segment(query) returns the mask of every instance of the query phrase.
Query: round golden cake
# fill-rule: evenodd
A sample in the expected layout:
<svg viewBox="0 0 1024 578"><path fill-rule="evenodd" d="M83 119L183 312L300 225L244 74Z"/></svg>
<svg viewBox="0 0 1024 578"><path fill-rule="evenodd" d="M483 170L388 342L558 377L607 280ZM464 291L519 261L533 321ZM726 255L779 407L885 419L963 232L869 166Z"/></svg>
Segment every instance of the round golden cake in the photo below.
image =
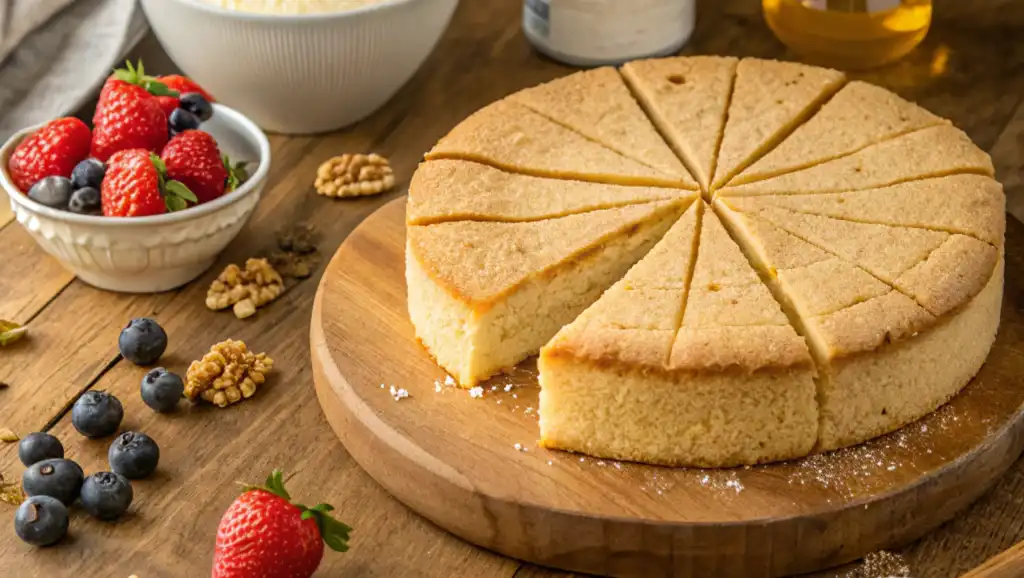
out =
<svg viewBox="0 0 1024 578"><path fill-rule="evenodd" d="M973 378L988 355L998 329L1003 283L1004 194L988 156L947 121L877 86L847 79L838 71L779 61L699 56L635 61L622 67L588 70L515 93L474 113L438 142L412 178L407 211L406 275L410 318L425 349L462 387L472 387L539 352L540 445L602 457L668 465L723 467L783 460L855 444L899 428L939 408Z"/></svg>

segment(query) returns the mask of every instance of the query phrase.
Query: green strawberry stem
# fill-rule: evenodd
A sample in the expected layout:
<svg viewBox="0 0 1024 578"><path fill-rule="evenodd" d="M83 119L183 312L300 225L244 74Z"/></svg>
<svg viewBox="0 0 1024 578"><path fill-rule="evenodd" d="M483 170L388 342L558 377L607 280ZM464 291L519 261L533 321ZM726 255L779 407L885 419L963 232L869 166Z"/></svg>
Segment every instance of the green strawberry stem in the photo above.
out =
<svg viewBox="0 0 1024 578"><path fill-rule="evenodd" d="M311 519L315 520L322 538L327 546L338 552L345 552L349 550L348 542L352 528L330 516L329 512L334 510L332 505L321 503L317 504L311 508L301 504L292 504L301 511L301 520ZM262 490L274 494L291 503L291 498L284 485L283 474L280 469L275 469L267 478L263 485L243 485L243 493L254 490Z"/></svg>
<svg viewBox="0 0 1024 578"><path fill-rule="evenodd" d="M193 205L198 204L198 199L194 193L183 183L179 181L166 179L166 166L162 159L154 153L150 153L150 159L157 171L159 176L159 187L161 194L164 198L166 206L169 212L174 212L183 210L188 208L190 203Z"/></svg>
<svg viewBox="0 0 1024 578"><path fill-rule="evenodd" d="M248 161L240 161L233 164L228 155L224 154L222 157L223 164L228 174L226 185L226 192L233 191L243 184L249 177L247 169Z"/></svg>
<svg viewBox="0 0 1024 578"><path fill-rule="evenodd" d="M171 89L164 84L158 81L153 77L145 75L144 66L142 60L140 59L137 66L133 66L130 61L126 61L124 69L114 69L114 76L119 80L145 88L148 92L154 96L167 96L176 97L180 96L178 92Z"/></svg>

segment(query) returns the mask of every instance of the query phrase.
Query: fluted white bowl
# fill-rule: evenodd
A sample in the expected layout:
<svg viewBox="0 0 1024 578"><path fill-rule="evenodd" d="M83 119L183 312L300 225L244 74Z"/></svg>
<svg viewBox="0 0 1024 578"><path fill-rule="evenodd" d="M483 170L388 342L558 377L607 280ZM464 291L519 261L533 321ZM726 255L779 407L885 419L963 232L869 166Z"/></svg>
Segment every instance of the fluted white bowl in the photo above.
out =
<svg viewBox="0 0 1024 578"><path fill-rule="evenodd" d="M0 150L0 184L6 192L17 220L47 253L53 256L86 283L107 290L131 293L145 293L165 291L181 286L196 278L211 266L218 255L238 233L251 216L260 198L267 179L271 158L269 142L261 130L241 113L217 103L213 118L203 124L203 129L213 135L222 151L238 161L251 161L249 168L250 178L237 189L213 201L178 212L161 215L126 218L80 215L47 207L34 201L17 189L7 171L9 156L22 139L40 127L32 127L15 134Z"/></svg>
<svg viewBox="0 0 1024 578"><path fill-rule="evenodd" d="M240 110L268 131L290 134L306 134L330 131L361 120L381 107L407 82L430 54L450 21L458 0L390 0L347 11L312 14L262 14L228 10L196 0L142 0L142 5L159 42L180 69L210 92L215 98Z"/></svg>

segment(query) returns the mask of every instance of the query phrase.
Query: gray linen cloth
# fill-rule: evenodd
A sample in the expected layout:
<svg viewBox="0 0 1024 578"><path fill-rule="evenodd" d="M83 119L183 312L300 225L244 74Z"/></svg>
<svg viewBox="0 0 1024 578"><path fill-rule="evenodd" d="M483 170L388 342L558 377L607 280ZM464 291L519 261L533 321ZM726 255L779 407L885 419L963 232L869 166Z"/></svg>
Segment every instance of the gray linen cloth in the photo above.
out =
<svg viewBox="0 0 1024 578"><path fill-rule="evenodd" d="M22 128L72 113L93 96L111 70L147 31L145 19L135 0L0 0L0 143Z"/></svg>

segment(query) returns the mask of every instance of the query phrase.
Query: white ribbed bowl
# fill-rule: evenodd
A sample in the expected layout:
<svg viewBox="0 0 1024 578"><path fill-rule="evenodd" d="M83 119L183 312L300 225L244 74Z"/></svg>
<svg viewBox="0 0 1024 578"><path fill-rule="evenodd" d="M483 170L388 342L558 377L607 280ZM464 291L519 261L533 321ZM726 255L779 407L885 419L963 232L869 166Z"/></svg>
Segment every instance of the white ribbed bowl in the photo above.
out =
<svg viewBox="0 0 1024 578"><path fill-rule="evenodd" d="M431 52L450 21L458 0L391 0L353 10L335 13L293 15L257 14L227 10L195 0L142 0L142 5L157 39L175 63L220 101L240 110L267 131L291 134L305 134L329 131L357 122L381 107L409 80Z"/></svg>
<svg viewBox="0 0 1024 578"><path fill-rule="evenodd" d="M13 136L0 150L0 181L18 221L47 253L53 256L85 282L102 289L131 293L145 293L165 291L181 286L199 276L213 264L217 256L238 233L250 217L261 196L270 166L270 146L264 134L254 123L236 111L217 103L213 118L203 124L203 129L213 135L222 151L237 161L253 161L248 168L251 177L239 188L213 201L176 213L144 217L124 218L80 215L47 207L32 200L16 188L7 171L9 156L20 141L40 127L28 128Z"/></svg>

